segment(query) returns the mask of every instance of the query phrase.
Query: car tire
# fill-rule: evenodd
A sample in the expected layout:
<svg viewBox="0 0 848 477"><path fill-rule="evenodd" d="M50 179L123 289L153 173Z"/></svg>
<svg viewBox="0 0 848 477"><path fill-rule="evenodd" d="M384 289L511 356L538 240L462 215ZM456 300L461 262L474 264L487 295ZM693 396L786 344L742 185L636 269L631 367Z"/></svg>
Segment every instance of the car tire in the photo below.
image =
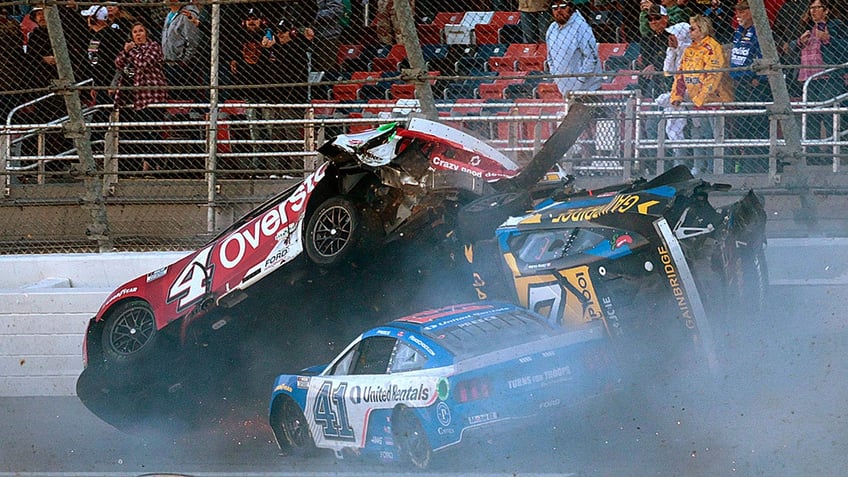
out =
<svg viewBox="0 0 848 477"><path fill-rule="evenodd" d="M105 361L115 363L125 363L140 359L152 351L159 336L153 311L147 302L140 300L130 300L118 304L110 311L105 319L101 337L101 343Z"/></svg>
<svg viewBox="0 0 848 477"><path fill-rule="evenodd" d="M320 266L330 267L344 263L354 256L357 250L364 250L377 242L379 236L379 222L373 213L363 207L357 207L355 203L346 197L337 196L328 199L319 205L308 221L305 233L305 248L308 258L314 263Z"/></svg>
<svg viewBox="0 0 848 477"><path fill-rule="evenodd" d="M510 216L522 215L533 206L528 192L522 191L496 194L479 198L466 205L459 211L458 220L458 228L461 239L467 243L493 238L495 229L499 226Z"/></svg>
<svg viewBox="0 0 848 477"><path fill-rule="evenodd" d="M300 407L289 396L282 399L277 411L274 415L274 422L272 424L277 432L281 447L295 455L303 457L309 457L315 455L317 451L308 423Z"/></svg>
<svg viewBox="0 0 848 477"><path fill-rule="evenodd" d="M413 411L406 407L402 407L395 410L392 417L392 433L394 442L398 449L398 454L402 463L421 470L427 469L431 462L433 451L423 426Z"/></svg>

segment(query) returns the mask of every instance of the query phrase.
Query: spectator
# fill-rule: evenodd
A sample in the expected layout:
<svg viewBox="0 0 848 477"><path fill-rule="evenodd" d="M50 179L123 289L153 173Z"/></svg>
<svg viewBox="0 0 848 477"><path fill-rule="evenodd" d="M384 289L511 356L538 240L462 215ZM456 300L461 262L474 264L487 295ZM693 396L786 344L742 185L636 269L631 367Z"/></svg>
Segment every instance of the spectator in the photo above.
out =
<svg viewBox="0 0 848 477"><path fill-rule="evenodd" d="M790 44L798 39L804 31L804 23L802 19L807 13L809 0L786 0L777 13L772 30L780 58L781 63L787 65L800 65L800 49L790 49ZM801 89L802 82L795 81L798 77L798 69L793 68L785 70L787 87L790 97L800 98L802 94Z"/></svg>
<svg viewBox="0 0 848 477"><path fill-rule="evenodd" d="M281 82L274 74L279 73L273 48L276 40L264 14L256 7L250 7L244 12L241 26L236 33L235 47L230 50L237 54L229 60L230 72L234 79L234 84L254 86L243 90L242 96L250 103L267 103L275 100L274 90L268 86ZM273 138L273 126L268 124L250 124L251 141L255 141L254 152L259 153L266 152L271 148L266 142ZM266 121L275 119L275 109L268 107L249 107L247 111L248 118L255 121ZM242 164L242 169L258 169L263 167L262 161L256 157L249 163Z"/></svg>
<svg viewBox="0 0 848 477"><path fill-rule="evenodd" d="M602 80L600 59L598 53L598 46L592 30L573 2L565 0L553 0L552 9L554 22L549 26L546 35L547 59L550 72L556 75L571 75L554 79L561 94L565 95L572 91L594 91L600 88ZM592 155L591 146L586 148L580 146L582 158L589 159ZM593 125L586 129L586 136L591 137L593 133Z"/></svg>
<svg viewBox="0 0 848 477"><path fill-rule="evenodd" d="M297 29L284 18L275 25L275 43L272 48L272 54L277 72L275 76L282 85L289 85L278 89L275 94L276 101L282 103L308 103L308 88L306 84L309 76L308 53L311 49L311 43L315 36L314 32L311 28ZM283 125L284 140L300 140L302 145L286 147L291 151L304 150L302 143L304 139L302 126ZM273 169L298 170L303 170L304 164L291 159L285 159L272 164ZM303 108L283 108L278 115L283 119L303 119L305 112Z"/></svg>
<svg viewBox="0 0 848 477"><path fill-rule="evenodd" d="M317 12L311 29L316 33L313 42L312 71L332 71L337 69L337 58L342 30L341 22L345 11L342 0L317 0Z"/></svg>
<svg viewBox="0 0 848 477"><path fill-rule="evenodd" d="M165 18L162 30L161 44L165 61L165 74L168 85L185 87L189 86L200 87L201 83L201 70L208 65L200 57L200 43L201 39L199 10L194 4L182 4L175 0L167 0L169 11ZM199 90L181 89L170 91L171 98L189 102L200 101L202 96Z"/></svg>
<svg viewBox="0 0 848 477"><path fill-rule="evenodd" d="M648 11L648 17L651 35L643 37L640 43L640 48L642 64L642 72L647 73L639 76L639 89L645 97L653 98L670 90L671 78L653 73L662 71L671 35L666 29L670 24L667 9L660 5L652 5Z"/></svg>
<svg viewBox="0 0 848 477"><path fill-rule="evenodd" d="M145 87L150 89L118 90L116 103L132 105L124 110L125 114L121 121L138 122L162 122L164 118L164 108L148 108L149 104L162 103L167 100L166 83L164 72L164 56L160 45L149 38L147 30L143 23L138 22L131 26L131 40L125 43L115 60L115 66L120 72L124 86ZM162 138L150 127L143 127L141 131L129 136L138 141L149 153L152 142ZM145 160L141 164L140 170L160 169L161 165L154 161ZM120 97L124 95L131 96L131 101L121 102ZM134 147L137 152L142 148Z"/></svg>
<svg viewBox="0 0 848 477"><path fill-rule="evenodd" d="M554 23L551 24L546 33L547 59L551 73L557 75L573 75L566 77L555 78L559 91L564 95L573 90L586 91L594 91L600 88L601 80L601 66L598 54L598 46L591 28L577 9L574 3L569 0L562 1L554 0L552 7Z"/></svg>
<svg viewBox="0 0 848 477"><path fill-rule="evenodd" d="M134 24L137 21L131 13L125 9L121 8L116 2L108 2L103 5L107 8L108 19L113 25L117 24L119 28L118 29L123 33L132 36L131 31Z"/></svg>
<svg viewBox="0 0 848 477"><path fill-rule="evenodd" d="M62 25L68 51L74 73L75 81L79 81L83 79L84 70L79 59L84 58L86 54L87 46L88 29L86 18L80 14L80 10L74 0L71 0L66 3L57 5L60 18Z"/></svg>
<svg viewBox="0 0 848 477"><path fill-rule="evenodd" d="M546 33L553 20L549 7L550 3L549 0L518 0L518 10L520 13L520 23L524 43L542 43L545 39Z"/></svg>
<svg viewBox="0 0 848 477"><path fill-rule="evenodd" d="M703 10L703 15L711 20L716 33L715 38L721 45L729 45L732 41L734 31L732 26L733 22L732 10L725 5L726 0L711 0L708 6Z"/></svg>
<svg viewBox="0 0 848 477"><path fill-rule="evenodd" d="M90 91L91 104L107 104L112 102L104 88L110 86L115 76L114 61L123 44L123 39L117 25L111 24L108 20L108 15L106 7L99 5L93 5L80 13L87 18L89 31L86 66L87 70L86 76L92 78L94 89Z"/></svg>
<svg viewBox="0 0 848 477"><path fill-rule="evenodd" d="M736 18L739 25L734 33L729 61L731 69L729 74L733 81L736 102L772 102L772 95L768 78L752 70L755 61L763 57L752 15L747 0L741 0L735 6ZM734 117L732 121L731 137L738 139L766 139L769 134L769 120L766 114ZM760 156L759 160L747 161L746 172L765 172L768 167L768 149L760 146L755 148L740 148L745 153ZM740 172L741 163L734 160L735 172Z"/></svg>
<svg viewBox="0 0 848 477"><path fill-rule="evenodd" d="M813 102L826 101L846 92L844 69L833 73L813 76L825 70L818 65L838 65L848 61L848 30L842 21L831 17L830 0L812 0L804 17L805 30L796 41L791 43L790 49L799 52L803 68L799 69L798 78L799 82L809 81L807 100ZM806 124L806 139L817 139L831 137L833 133L833 114L808 114ZM830 164L830 158L810 158L808 164ZM819 147L818 152L825 155L828 151L826 147Z"/></svg>
<svg viewBox="0 0 848 477"><path fill-rule="evenodd" d="M685 23L689 21L689 17L677 4L677 0L662 0L661 5L666 8L669 24L673 25L681 22ZM648 19L648 12L655 3L651 0L640 0L640 6L639 27L641 36L646 37L652 34Z"/></svg>
<svg viewBox="0 0 848 477"><path fill-rule="evenodd" d="M5 85L0 96L0 119L4 124L9 111L21 101L16 95L6 94L7 91L13 91L21 88L23 77L20 73L20 68L24 61L21 45L20 26L13 20L4 13L0 16L0 84Z"/></svg>
<svg viewBox="0 0 848 477"><path fill-rule="evenodd" d="M29 85L34 88L42 88L50 86L51 80L59 78L56 66L56 61L50 41L43 9L37 6L30 11L29 16L38 26L30 33L27 45L27 56L33 59L28 62L31 68L28 72L28 76L32 81ZM42 92L37 94L39 96L45 93Z"/></svg>
<svg viewBox="0 0 848 477"><path fill-rule="evenodd" d="M663 70L669 78L672 73L680 70L684 52L691 44L690 27L689 23L678 23L667 28L666 31L670 34L668 38L668 45L663 64ZM664 93L658 97L656 102L663 106L668 115L666 122L665 131L667 139L674 141L679 141L685 139L685 132L688 121L686 117L674 117L673 114L683 110L682 106L670 104L670 91ZM681 147L674 147L674 157L679 158L684 156L686 149Z"/></svg>
<svg viewBox="0 0 848 477"><path fill-rule="evenodd" d="M726 72L713 70L727 69L728 63L721 46L713 37L714 32L710 20L700 14L690 18L690 34L693 42L684 52L680 67L680 73L676 75L671 92L670 101L673 106L680 106L683 101L693 101L696 110L716 109L709 104L732 101L732 93L729 86ZM691 139L714 140L715 116L694 116L691 123ZM697 173L711 165L707 158L708 150L695 151L700 157L695 158L693 172Z"/></svg>

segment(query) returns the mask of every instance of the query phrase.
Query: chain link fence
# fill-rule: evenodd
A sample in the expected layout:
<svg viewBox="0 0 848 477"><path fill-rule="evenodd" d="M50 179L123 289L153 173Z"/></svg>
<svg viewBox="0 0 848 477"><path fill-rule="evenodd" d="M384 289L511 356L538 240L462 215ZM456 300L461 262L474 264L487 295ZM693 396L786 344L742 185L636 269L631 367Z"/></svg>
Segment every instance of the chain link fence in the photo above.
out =
<svg viewBox="0 0 848 477"><path fill-rule="evenodd" d="M666 0L662 3L627 4L599 0L542 2L521 12L516 1L427 2L348 0L182 2L5 2L0 17L0 170L5 186L1 206L0 253L22 253L195 248L272 194L293 183L322 161L315 148L332 135L359 131L415 113L449 122L484 138L523 162L531 158L575 101L591 104L596 113L575 147L563 153L562 166L572 173L617 182L684 163L700 174L757 174L770 179L807 170L842 172L845 166L848 41L844 5L826 0L771 2L764 10L761 0L741 3ZM796 126L799 151L792 150Z"/></svg>

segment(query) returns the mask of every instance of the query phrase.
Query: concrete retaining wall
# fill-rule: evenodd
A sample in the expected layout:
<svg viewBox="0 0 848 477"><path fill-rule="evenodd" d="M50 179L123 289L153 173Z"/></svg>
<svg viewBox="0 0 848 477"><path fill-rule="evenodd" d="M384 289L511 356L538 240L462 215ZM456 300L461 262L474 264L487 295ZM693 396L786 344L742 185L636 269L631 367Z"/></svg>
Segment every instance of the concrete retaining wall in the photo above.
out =
<svg viewBox="0 0 848 477"><path fill-rule="evenodd" d="M75 382L82 370L82 342L87 323L110 293L119 285L133 278L173 262L184 256L188 252L132 253L0 256L0 369L0 396L75 396Z"/></svg>

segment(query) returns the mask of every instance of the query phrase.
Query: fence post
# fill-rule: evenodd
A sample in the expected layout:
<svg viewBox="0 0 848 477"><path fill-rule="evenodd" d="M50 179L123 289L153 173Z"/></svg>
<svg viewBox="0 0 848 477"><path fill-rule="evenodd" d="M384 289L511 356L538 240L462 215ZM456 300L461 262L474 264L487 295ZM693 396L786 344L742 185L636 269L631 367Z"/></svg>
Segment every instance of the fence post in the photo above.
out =
<svg viewBox="0 0 848 477"><path fill-rule="evenodd" d="M91 239L97 241L100 252L112 251L114 247L111 237L103 194L103 183L92 155L90 132L84 121L78 88L70 88L75 82L71 63L58 10L56 4L47 4L43 9L52 49L55 57L59 79L53 83L63 97L68 113L69 119L64 129L65 137L72 138L79 155L79 166L84 178L85 192L83 199L83 207L89 210L92 222L86 230L86 235Z"/></svg>
<svg viewBox="0 0 848 477"><path fill-rule="evenodd" d="M219 97L218 79L219 59L218 49L220 30L220 2L212 4L210 41L211 45L210 62L210 100L209 123L207 134L207 161L205 174L207 189L207 232L212 233L216 231L217 179L217 143L218 135Z"/></svg>
<svg viewBox="0 0 848 477"><path fill-rule="evenodd" d="M427 66L424 60L411 7L408 0L394 0L394 14L401 31L402 38L410 64L412 81L415 85L415 93L420 105L422 113L426 118L434 121L438 119L438 114L432 89L429 81L421 80L422 76L427 76Z"/></svg>
<svg viewBox="0 0 848 477"><path fill-rule="evenodd" d="M636 95L630 94L627 99L624 115L624 124L623 167L623 178L628 181L632 175L633 161L635 160L634 149L634 140L636 117Z"/></svg>
<svg viewBox="0 0 848 477"><path fill-rule="evenodd" d="M764 5L764 0L749 0L755 27L762 51L763 58L759 65L755 62L755 71L759 69L765 70L771 89L774 101L774 112L770 115L772 119L780 121L786 144L785 149L777 158L784 157L796 168L791 177L787 177L787 186L798 190L802 208L804 212L803 216L813 223L817 222L817 213L815 201L810 191L808 172L805 159L802 154L800 130L791 106L785 79L782 68L775 68L779 63L778 54Z"/></svg>

